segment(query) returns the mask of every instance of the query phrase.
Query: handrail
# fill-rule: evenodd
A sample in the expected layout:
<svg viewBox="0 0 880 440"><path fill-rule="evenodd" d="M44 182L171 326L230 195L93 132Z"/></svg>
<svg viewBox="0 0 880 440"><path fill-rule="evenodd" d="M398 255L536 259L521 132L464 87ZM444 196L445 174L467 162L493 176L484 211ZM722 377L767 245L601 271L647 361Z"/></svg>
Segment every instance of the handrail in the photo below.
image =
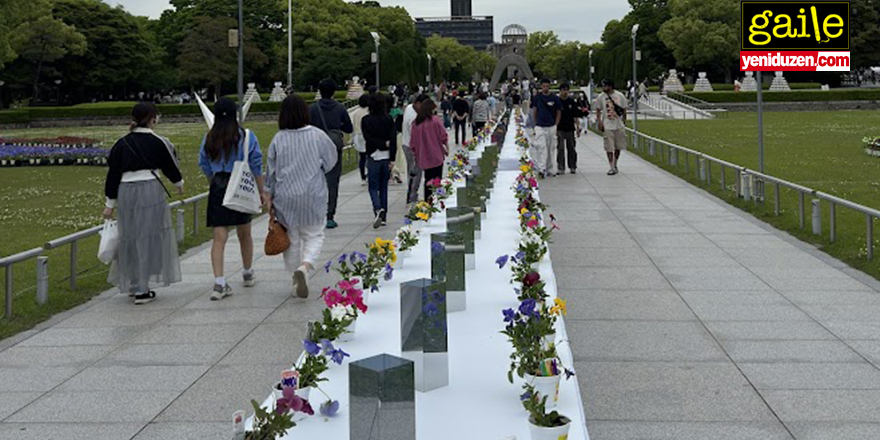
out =
<svg viewBox="0 0 880 440"><path fill-rule="evenodd" d="M0 258L0 267L7 267L19 262L25 261L32 258L39 256L44 252L44 248L40 247L39 248L35 248L15 254L6 257Z"/></svg>
<svg viewBox="0 0 880 440"><path fill-rule="evenodd" d="M712 107L717 107L713 103L697 98L675 91L669 91L665 93L667 96L675 98L682 98L680 99L675 99L678 101L690 101L697 104L706 105Z"/></svg>

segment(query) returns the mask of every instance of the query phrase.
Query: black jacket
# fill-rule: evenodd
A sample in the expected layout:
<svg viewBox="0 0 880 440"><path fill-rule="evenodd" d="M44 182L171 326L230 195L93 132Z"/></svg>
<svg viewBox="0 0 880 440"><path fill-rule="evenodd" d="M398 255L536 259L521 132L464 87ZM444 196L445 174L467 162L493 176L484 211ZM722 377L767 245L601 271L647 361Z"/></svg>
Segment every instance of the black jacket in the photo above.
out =
<svg viewBox="0 0 880 440"><path fill-rule="evenodd" d="M127 172L145 170L160 170L172 183L176 184L182 180L182 176L176 160L176 152L168 141L150 132L132 132L117 141L111 149L108 160L108 171L105 183L105 196L109 199L113 200L117 199L119 187L121 182L123 173Z"/></svg>
<svg viewBox="0 0 880 440"><path fill-rule="evenodd" d="M311 105L309 110L310 116L310 124L326 132L329 130L339 130L350 135L353 131L353 125L347 110L339 103L331 99L323 99ZM322 113L326 124L326 128L321 118Z"/></svg>
<svg viewBox="0 0 880 440"><path fill-rule="evenodd" d="M397 143L397 133L392 118L387 115L379 115L369 114L363 118L361 125L363 134L366 142L366 153L368 156L377 151L390 151L389 160L394 162L396 157Z"/></svg>

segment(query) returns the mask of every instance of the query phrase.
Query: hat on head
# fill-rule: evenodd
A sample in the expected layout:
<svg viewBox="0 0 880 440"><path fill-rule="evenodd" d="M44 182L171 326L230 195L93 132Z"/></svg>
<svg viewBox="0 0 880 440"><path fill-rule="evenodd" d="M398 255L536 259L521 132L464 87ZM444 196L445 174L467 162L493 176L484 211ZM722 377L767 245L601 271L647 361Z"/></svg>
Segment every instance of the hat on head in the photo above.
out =
<svg viewBox="0 0 880 440"><path fill-rule="evenodd" d="M214 104L214 112L217 118L223 118L236 117L237 111L237 107L236 102L229 98L221 98Z"/></svg>

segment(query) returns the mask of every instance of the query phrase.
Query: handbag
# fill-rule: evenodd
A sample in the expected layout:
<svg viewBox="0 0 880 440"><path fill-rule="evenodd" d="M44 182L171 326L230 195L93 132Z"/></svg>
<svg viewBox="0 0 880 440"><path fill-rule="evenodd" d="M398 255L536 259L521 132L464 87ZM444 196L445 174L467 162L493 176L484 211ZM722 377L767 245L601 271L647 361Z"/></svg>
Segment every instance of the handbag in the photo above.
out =
<svg viewBox="0 0 880 440"><path fill-rule="evenodd" d="M341 130L335 129L329 129L324 116L320 103L316 103L319 114L323 125L323 129L328 136L333 142L337 148L337 153L341 152L344 146L344 134Z"/></svg>
<svg viewBox="0 0 880 440"><path fill-rule="evenodd" d="M281 254L289 248L291 243L285 227L276 220L274 209L270 212L269 227L269 231L265 241L264 248L265 254L269 256Z"/></svg>
<svg viewBox="0 0 880 440"><path fill-rule="evenodd" d="M116 259L119 239L118 228L117 221L107 220L106 219L102 229L99 233L101 237L97 256L100 261L105 264L109 264Z"/></svg>
<svg viewBox="0 0 880 440"><path fill-rule="evenodd" d="M244 149L244 153L243 160L234 162L234 166L224 195L223 206L231 210L248 214L259 214L261 211L261 201L255 177L251 171L248 159L251 134L250 130L245 130Z"/></svg>

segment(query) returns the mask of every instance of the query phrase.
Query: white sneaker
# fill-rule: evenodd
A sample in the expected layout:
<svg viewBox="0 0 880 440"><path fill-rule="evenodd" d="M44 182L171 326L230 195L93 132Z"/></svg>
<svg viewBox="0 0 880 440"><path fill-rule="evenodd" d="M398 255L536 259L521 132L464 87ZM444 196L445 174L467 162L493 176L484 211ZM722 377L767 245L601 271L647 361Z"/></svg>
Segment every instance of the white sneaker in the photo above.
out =
<svg viewBox="0 0 880 440"><path fill-rule="evenodd" d="M296 295L301 298L307 298L309 294L307 275L307 269L305 266L301 266L294 272L293 276L294 290Z"/></svg>
<svg viewBox="0 0 880 440"><path fill-rule="evenodd" d="M220 300L232 295L233 293L231 286L228 283L224 286L217 284L214 285L212 296L211 294L210 299L214 301Z"/></svg>
<svg viewBox="0 0 880 440"><path fill-rule="evenodd" d="M244 272L246 273L243 273L243 287L249 288L255 286L256 280L255 272L248 273Z"/></svg>

